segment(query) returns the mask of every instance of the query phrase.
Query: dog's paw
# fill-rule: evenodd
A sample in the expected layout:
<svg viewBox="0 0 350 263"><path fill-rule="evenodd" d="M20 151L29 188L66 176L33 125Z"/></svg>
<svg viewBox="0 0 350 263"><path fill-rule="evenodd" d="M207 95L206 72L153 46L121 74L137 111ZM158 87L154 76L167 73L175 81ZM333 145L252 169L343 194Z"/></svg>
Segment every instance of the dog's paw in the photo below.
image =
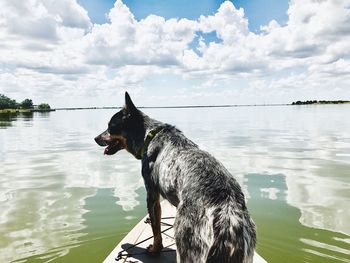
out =
<svg viewBox="0 0 350 263"><path fill-rule="evenodd" d="M155 246L151 244L147 247L147 253L150 255L158 255L161 251L163 249L163 245L162 244L157 246Z"/></svg>

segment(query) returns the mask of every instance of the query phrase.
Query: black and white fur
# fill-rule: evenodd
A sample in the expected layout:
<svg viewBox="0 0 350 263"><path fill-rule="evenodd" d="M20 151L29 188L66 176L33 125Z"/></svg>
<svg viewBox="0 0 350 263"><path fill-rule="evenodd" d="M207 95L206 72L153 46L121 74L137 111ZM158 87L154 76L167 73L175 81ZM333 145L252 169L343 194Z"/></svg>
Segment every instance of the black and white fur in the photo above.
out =
<svg viewBox="0 0 350 263"><path fill-rule="evenodd" d="M175 127L152 119L136 108L126 92L124 108L112 117L107 130L95 138L96 142L102 146L107 146L105 154L111 155L124 148L137 158L141 158L142 164L142 173L147 193L147 205L154 236L154 243L148 247L148 253L157 253L163 248L160 227L161 210L159 202L161 196L166 199L177 208L176 218L174 227L177 250L177 262L221 262L252 263L256 241L256 232L255 225L249 215L240 185L221 163L208 153L198 148L196 144L189 140ZM143 146L148 133L159 127L163 127L150 142L146 152L141 157L137 155Z"/></svg>

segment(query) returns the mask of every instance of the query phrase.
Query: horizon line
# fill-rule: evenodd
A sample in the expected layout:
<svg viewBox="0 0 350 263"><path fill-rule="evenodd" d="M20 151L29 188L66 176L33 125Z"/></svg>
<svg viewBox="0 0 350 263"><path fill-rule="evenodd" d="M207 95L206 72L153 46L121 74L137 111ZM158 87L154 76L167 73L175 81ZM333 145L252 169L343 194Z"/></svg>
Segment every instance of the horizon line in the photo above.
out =
<svg viewBox="0 0 350 263"><path fill-rule="evenodd" d="M244 107L265 106L290 106L293 104L282 103L278 103L280 104L233 104L213 105L181 105L161 106L139 106L136 108L145 109L162 109L191 108L218 108L239 107ZM118 106L103 106L101 107L64 107L54 108L57 110L71 110L90 109L119 109L124 107Z"/></svg>
<svg viewBox="0 0 350 263"><path fill-rule="evenodd" d="M324 100L319 101L313 100L315 101L299 101L291 103L281 103L259 104L232 104L210 105L181 105L159 106L142 106L136 107L142 109L169 109L192 108L219 108L240 107L251 107L274 106L291 106L312 105L316 105L339 104L349 104L350 101L345 101L341 100L335 101L322 101ZM65 107L53 108L56 110L73 110L94 109L119 109L124 107L118 106L102 106L100 107L94 106L90 107Z"/></svg>

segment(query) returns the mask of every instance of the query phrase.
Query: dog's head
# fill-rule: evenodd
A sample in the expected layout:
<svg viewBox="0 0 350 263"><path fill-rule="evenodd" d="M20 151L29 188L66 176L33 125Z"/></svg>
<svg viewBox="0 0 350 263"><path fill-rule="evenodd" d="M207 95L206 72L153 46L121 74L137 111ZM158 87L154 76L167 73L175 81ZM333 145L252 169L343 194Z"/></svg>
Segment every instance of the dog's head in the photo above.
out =
<svg viewBox="0 0 350 263"><path fill-rule="evenodd" d="M101 146L105 147L104 154L108 155L112 155L120 150L125 149L131 153L135 155L135 141L140 138L143 139L145 133L142 120L142 114L134 105L128 93L126 91L125 96L125 106L110 119L107 130L103 132L95 138L96 143Z"/></svg>

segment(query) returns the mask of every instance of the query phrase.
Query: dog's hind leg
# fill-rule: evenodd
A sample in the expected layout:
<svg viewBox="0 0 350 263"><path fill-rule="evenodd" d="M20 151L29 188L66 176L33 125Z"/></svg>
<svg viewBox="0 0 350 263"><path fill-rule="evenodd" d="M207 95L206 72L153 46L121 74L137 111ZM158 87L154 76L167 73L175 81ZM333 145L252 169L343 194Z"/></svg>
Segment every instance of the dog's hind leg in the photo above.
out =
<svg viewBox="0 0 350 263"><path fill-rule="evenodd" d="M185 205L180 203L177 208L177 213L175 222L174 226L175 234L175 240L177 248L177 263L185 263L189 262L194 263L206 262L206 261L212 241L213 233L210 224L211 224L209 216L206 214L206 210L202 208L195 207L193 204L189 205Z"/></svg>

